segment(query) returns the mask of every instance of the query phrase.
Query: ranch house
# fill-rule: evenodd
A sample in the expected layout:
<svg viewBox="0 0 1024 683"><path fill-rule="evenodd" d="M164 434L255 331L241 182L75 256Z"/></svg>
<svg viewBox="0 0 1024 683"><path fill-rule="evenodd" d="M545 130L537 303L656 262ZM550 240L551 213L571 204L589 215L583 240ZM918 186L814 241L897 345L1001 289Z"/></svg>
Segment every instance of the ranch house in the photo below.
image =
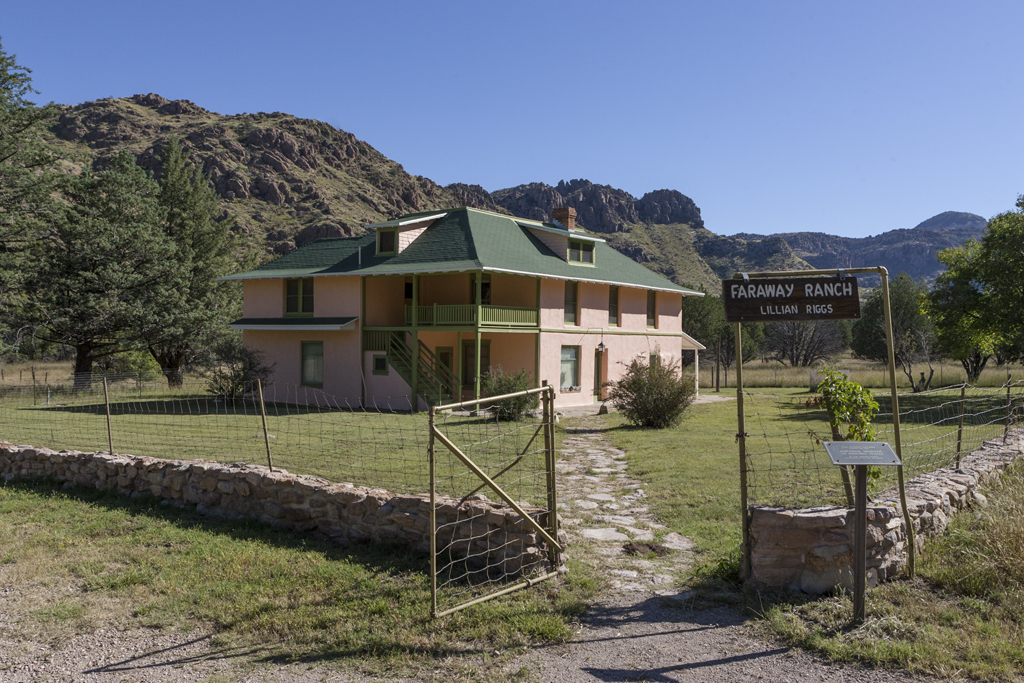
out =
<svg viewBox="0 0 1024 683"><path fill-rule="evenodd" d="M481 377L491 369L526 370L534 387L544 379L556 387L556 407L587 404L604 399L604 382L618 379L631 358L659 354L666 363L678 360L684 350L700 351L704 347L682 332L682 297L703 295L679 286L612 249L601 239L576 227L574 208L555 209L550 224L467 208L418 213L368 226L369 232L357 237L320 239L255 269L223 279L244 281L244 316L230 325L243 331L244 345L262 351L274 365L274 396L282 397L282 384L315 389L354 405L411 409L480 397Z"/></svg>

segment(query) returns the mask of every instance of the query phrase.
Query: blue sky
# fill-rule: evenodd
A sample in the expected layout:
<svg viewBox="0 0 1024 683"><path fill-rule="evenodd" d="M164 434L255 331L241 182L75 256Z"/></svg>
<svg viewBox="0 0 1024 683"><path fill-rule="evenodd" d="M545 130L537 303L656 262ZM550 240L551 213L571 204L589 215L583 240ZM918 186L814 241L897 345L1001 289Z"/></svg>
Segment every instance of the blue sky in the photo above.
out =
<svg viewBox="0 0 1024 683"><path fill-rule="evenodd" d="M153 92L222 113L281 111L322 120L358 136L407 169L441 183L474 182L491 191L527 182L581 178L622 188L637 196L661 188L677 189L695 200L708 228L718 233L808 231L858 236L914 225L943 210L969 211L988 217L1011 208L1024 187L1024 56L1020 48L1023 2L515 2L190 2L34 1L5 3L0 24L3 48L32 70L39 100L67 103Z"/></svg>

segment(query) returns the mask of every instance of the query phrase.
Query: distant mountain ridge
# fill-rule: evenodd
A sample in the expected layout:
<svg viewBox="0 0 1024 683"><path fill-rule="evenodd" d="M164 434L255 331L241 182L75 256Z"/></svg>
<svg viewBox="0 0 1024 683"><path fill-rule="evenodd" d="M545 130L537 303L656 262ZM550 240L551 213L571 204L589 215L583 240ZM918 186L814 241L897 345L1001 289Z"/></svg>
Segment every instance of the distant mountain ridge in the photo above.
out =
<svg viewBox="0 0 1024 683"><path fill-rule="evenodd" d="M278 112L224 116L204 109L187 100L168 100L154 93L66 106L51 131L56 144L101 169L111 153L125 148L135 154L140 164L160 176L159 152L170 137L177 137L190 157L204 168L221 199L222 217L233 219L234 228L269 258L323 237L360 234L366 224L418 211L467 206L547 221L554 207L574 206L581 226L604 237L612 247L679 283L718 292L719 280L739 271L808 269L814 267L847 267L864 262L932 280L941 269L934 252L980 235L985 219L973 214L947 212L926 220L913 229L892 231L868 238L847 238L807 232L764 236L749 234L720 237L706 228L696 202L676 190L652 190L638 198L623 190L582 179L563 181L553 186L536 182L490 192L478 185L457 183L442 187L426 177L411 175L364 141L324 123Z"/></svg>

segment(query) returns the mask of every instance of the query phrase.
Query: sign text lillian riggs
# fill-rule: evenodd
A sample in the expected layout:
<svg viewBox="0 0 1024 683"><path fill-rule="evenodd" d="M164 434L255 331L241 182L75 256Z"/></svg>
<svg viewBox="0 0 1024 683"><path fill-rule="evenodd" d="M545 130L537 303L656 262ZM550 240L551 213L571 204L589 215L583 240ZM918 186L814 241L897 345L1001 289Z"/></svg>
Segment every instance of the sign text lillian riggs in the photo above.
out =
<svg viewBox="0 0 1024 683"><path fill-rule="evenodd" d="M786 321L844 319L860 319L860 302L856 277L848 276L844 278L778 278L751 280L723 280L722 287L727 322Z"/></svg>

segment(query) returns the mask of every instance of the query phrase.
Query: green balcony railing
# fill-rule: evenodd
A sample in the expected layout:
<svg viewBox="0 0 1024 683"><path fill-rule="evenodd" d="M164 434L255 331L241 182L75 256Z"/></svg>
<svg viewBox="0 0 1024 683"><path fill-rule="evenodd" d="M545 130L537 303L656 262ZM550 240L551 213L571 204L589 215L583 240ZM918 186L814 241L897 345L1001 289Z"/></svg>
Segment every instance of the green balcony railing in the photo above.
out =
<svg viewBox="0 0 1024 683"><path fill-rule="evenodd" d="M444 305L436 304L434 305L417 307L417 323L421 326L459 325L470 326L478 324L477 317L477 305ZM539 311L535 308L523 308L503 306L484 305L480 307L481 311L480 325L506 327L537 327L539 322ZM412 305L405 305L405 325L412 325Z"/></svg>

